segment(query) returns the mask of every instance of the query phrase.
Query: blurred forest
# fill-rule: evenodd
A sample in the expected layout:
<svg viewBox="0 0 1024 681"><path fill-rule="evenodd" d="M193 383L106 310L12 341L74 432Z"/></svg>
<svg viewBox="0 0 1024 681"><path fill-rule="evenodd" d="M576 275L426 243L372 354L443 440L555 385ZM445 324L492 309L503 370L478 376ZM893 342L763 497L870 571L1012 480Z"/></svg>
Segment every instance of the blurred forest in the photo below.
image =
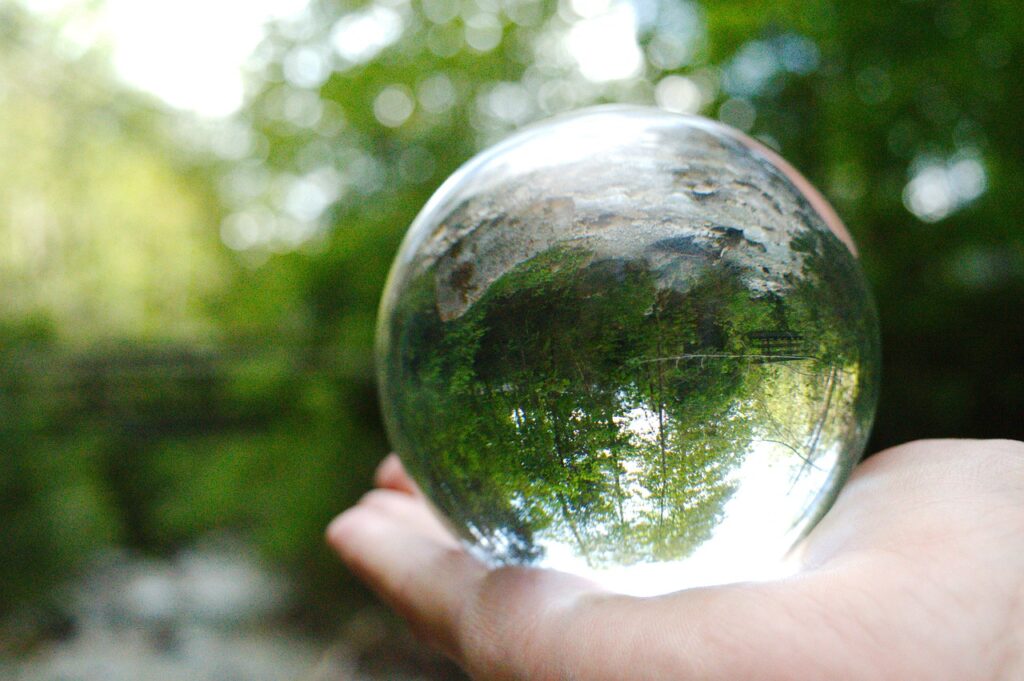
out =
<svg viewBox="0 0 1024 681"><path fill-rule="evenodd" d="M883 332L883 386L871 451L920 436L1024 437L1024 126L1024 31L1018 0L719 1L661 0L313 0L302 13L274 25L247 65L247 102L236 116L214 121L174 110L119 83L103 50L70 50L59 23L41 21L17 2L0 2L0 618L31 608L41 619L61 608L59 586L105 546L164 556L215 532L237 534L295 577L301 623L330 628L367 597L322 546L322 529L333 515L359 498L386 447L378 415L371 353L376 305L390 261L409 222L444 178L477 150L532 120L596 102L638 102L716 117L757 137L786 157L828 196L853 233L879 305Z"/></svg>

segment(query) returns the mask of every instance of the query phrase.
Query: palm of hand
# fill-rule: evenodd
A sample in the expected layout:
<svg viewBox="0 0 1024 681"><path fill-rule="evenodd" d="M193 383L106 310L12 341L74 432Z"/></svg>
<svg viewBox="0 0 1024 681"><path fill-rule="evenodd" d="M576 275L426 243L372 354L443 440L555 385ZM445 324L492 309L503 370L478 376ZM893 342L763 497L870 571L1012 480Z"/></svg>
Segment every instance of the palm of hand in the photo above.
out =
<svg viewBox="0 0 1024 681"><path fill-rule="evenodd" d="M475 678L544 680L581 679L780 680L819 679L1024 680L1024 444L1011 442L921 441L882 452L859 467L829 514L804 542L804 570L785 580L688 590L656 598L638 599L606 593L578 578L555 572L519 568L487 569L463 551L392 456L378 470L378 487L332 523L327 537L347 564L432 643L458 660Z"/></svg>

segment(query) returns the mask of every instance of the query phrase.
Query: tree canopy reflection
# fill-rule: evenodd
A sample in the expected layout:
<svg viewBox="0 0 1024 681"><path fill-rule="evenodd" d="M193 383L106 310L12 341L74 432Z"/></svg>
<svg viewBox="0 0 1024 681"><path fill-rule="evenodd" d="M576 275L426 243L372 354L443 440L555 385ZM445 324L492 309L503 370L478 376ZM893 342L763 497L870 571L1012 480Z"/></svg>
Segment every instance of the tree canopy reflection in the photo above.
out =
<svg viewBox="0 0 1024 681"><path fill-rule="evenodd" d="M752 291L738 268L701 259L685 261L692 274L689 286L661 287L658 274L645 260L600 257L584 249L555 246L516 266L495 281L463 315L446 323L435 305L438 267L428 269L412 282L393 318L397 337L387 369L394 392L399 451L453 523L501 563L542 561L546 545L568 546L592 568L686 558L714 535L741 480L737 472L758 443L779 445L789 458L795 481L843 438L859 439L849 414L856 404L857 360L864 351L853 327L872 315L856 274L829 261L830 250L844 247L830 234L810 231L803 241L805 277L782 295Z"/></svg>

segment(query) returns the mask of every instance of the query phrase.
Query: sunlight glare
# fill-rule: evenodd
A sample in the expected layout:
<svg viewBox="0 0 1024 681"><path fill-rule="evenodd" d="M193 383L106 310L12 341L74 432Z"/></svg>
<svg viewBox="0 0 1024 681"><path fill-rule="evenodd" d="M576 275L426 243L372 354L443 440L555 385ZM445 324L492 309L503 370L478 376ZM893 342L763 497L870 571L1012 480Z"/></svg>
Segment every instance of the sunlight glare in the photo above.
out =
<svg viewBox="0 0 1024 681"><path fill-rule="evenodd" d="M173 107L211 118L226 117L236 112L244 102L243 64L264 37L266 24L270 21L300 16L309 0L253 0L243 3L212 3L201 0L108 0L95 10L80 0L25 0L24 4L32 11L58 19L72 16L75 32L66 39L109 45L113 64L119 76L129 84L154 95ZM88 30L81 28L87 16Z"/></svg>
<svg viewBox="0 0 1024 681"><path fill-rule="evenodd" d="M598 83L625 79L635 76L640 72L644 59L636 40L637 25L635 8L630 4L621 3L613 6L608 12L581 20L572 25L565 38L565 47L577 64L581 74L587 80Z"/></svg>
<svg viewBox="0 0 1024 681"><path fill-rule="evenodd" d="M364 10L345 15L332 28L332 42L339 57L349 65L364 63L370 60L386 47L392 44L402 35L403 27L402 19L398 12L388 7L372 6Z"/></svg>

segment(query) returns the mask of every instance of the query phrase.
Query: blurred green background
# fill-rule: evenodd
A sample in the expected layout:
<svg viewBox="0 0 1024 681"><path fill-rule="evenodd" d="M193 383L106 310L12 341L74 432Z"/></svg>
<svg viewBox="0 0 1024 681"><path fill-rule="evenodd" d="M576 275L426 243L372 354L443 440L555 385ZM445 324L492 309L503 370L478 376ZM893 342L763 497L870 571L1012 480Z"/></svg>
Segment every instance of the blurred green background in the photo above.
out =
<svg viewBox="0 0 1024 681"><path fill-rule="evenodd" d="M160 70L188 83L202 41L239 42L231 2L207 3L211 24L169 7L171 48L146 63L100 29L123 2L0 2L0 621L0 648L25 649L66 608L60 588L101 552L118 546L146 556L170 556L215 533L240 538L293 583L292 622L315 631L329 631L368 599L321 545L322 527L368 487L372 469L387 448L378 419L371 354L375 309L388 266L406 227L433 190L475 151L534 119L597 102L639 102L719 118L775 147L829 196L857 241L882 314L884 385L871 451L916 437L1024 437L1024 33L1019 0L804 0L693 2L686 0L290 0L252 40L236 94L214 82L197 105L146 92L138 83ZM158 3L138 2L133 10L159 22ZM122 33L146 42L130 23Z"/></svg>

